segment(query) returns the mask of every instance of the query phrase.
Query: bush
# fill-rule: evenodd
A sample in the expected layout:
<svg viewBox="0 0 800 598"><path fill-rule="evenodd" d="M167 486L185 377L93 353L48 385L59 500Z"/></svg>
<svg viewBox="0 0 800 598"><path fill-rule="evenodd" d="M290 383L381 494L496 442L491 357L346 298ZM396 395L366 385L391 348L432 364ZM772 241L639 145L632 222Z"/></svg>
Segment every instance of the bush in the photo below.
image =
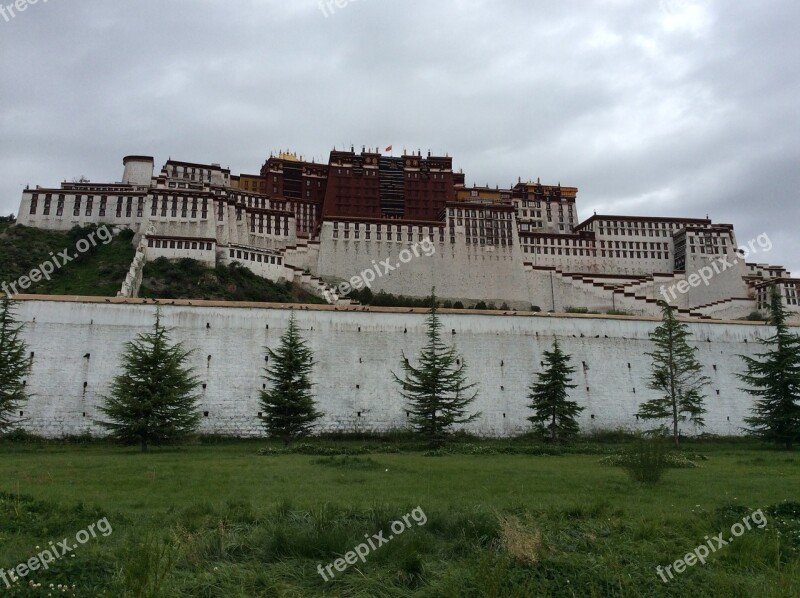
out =
<svg viewBox="0 0 800 598"><path fill-rule="evenodd" d="M747 316L742 320L751 321L766 321L769 319L764 314L759 311L753 311Z"/></svg>
<svg viewBox="0 0 800 598"><path fill-rule="evenodd" d="M453 308L455 309L459 309L463 310L464 309L464 305L461 301L457 301L453 304Z"/></svg>
<svg viewBox="0 0 800 598"><path fill-rule="evenodd" d="M620 464L634 481L646 484L656 484L669 466L665 442L662 437L648 438L639 436L623 454Z"/></svg>

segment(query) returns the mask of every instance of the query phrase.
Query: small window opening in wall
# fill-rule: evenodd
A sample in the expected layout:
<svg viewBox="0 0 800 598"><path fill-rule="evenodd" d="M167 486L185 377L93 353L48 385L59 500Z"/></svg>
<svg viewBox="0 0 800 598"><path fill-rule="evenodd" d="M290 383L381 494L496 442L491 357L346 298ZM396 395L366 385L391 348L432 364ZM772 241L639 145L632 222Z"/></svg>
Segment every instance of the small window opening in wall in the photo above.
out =
<svg viewBox="0 0 800 598"><path fill-rule="evenodd" d="M730 416L728 416L727 419L727 421L730 421Z"/></svg>
<svg viewBox="0 0 800 598"><path fill-rule="evenodd" d="M457 360L456 361L457 365L460 366L461 364L461 360L459 359Z"/></svg>
<svg viewBox="0 0 800 598"><path fill-rule="evenodd" d="M627 365L628 369L631 369L631 363L628 363Z"/></svg>
<svg viewBox="0 0 800 598"><path fill-rule="evenodd" d="M362 412L358 411L360 412L357 412L357 417L361 418L362 416Z"/></svg>
<svg viewBox="0 0 800 598"><path fill-rule="evenodd" d="M501 360L500 368L501 366L501 368L504 367L504 360Z"/></svg>
<svg viewBox="0 0 800 598"><path fill-rule="evenodd" d="M265 356L265 362L268 362L269 360L269 356L267 356L269 355Z"/></svg>
<svg viewBox="0 0 800 598"><path fill-rule="evenodd" d="M356 389L360 389L360 385L357 384L356 387Z"/></svg>
<svg viewBox="0 0 800 598"><path fill-rule="evenodd" d="M362 358L359 358L359 363L363 363Z"/></svg>
<svg viewBox="0 0 800 598"><path fill-rule="evenodd" d="M88 386L88 382L84 382L83 384L83 388L86 389Z"/></svg>
<svg viewBox="0 0 800 598"><path fill-rule="evenodd" d="M411 417L410 416L410 412L407 411L406 414L407 418Z"/></svg>
<svg viewBox="0 0 800 598"><path fill-rule="evenodd" d="M635 417L636 421L639 421L640 417L638 414L635 414Z"/></svg>
<svg viewBox="0 0 800 598"><path fill-rule="evenodd" d="M506 413L503 413L503 418L506 418Z"/></svg>
<svg viewBox="0 0 800 598"><path fill-rule="evenodd" d="M715 364L712 366L714 371L717 371L717 365Z"/></svg>
<svg viewBox="0 0 800 598"><path fill-rule="evenodd" d="M84 411L82 415L85 419L86 416L86 414Z"/></svg>
<svg viewBox="0 0 800 598"><path fill-rule="evenodd" d="M457 334L455 329L452 329L452 335L456 335Z"/></svg>
<svg viewBox="0 0 800 598"><path fill-rule="evenodd" d="M24 412L22 411L18 412L20 413L20 417L23 417L24 416Z"/></svg>
<svg viewBox="0 0 800 598"><path fill-rule="evenodd" d="M210 323L207 323L206 325L206 329L210 329L211 328Z"/></svg>
<svg viewBox="0 0 800 598"><path fill-rule="evenodd" d="M501 391L504 391L504 386L502 386L500 387Z"/></svg>
<svg viewBox="0 0 800 598"><path fill-rule="evenodd" d="M720 391L718 388L716 391L716 395L718 396L720 395Z"/></svg>
<svg viewBox="0 0 800 598"><path fill-rule="evenodd" d="M259 418L262 418L263 417L263 413L261 412L259 412L258 415Z"/></svg>
<svg viewBox="0 0 800 598"><path fill-rule="evenodd" d="M208 384L204 383L202 385L203 390L206 390L207 389L207 385Z"/></svg>
<svg viewBox="0 0 800 598"><path fill-rule="evenodd" d="M267 385L266 384L262 384L262 389L265 390L266 390Z"/></svg>
<svg viewBox="0 0 800 598"><path fill-rule="evenodd" d="M207 411L204 412L204 417L209 417L209 412Z"/></svg>
<svg viewBox="0 0 800 598"><path fill-rule="evenodd" d="M590 391L590 387L586 387L586 391L588 392Z"/></svg>
<svg viewBox="0 0 800 598"><path fill-rule="evenodd" d="M266 330L269 330L269 326L267 323L266 328Z"/></svg>
<svg viewBox="0 0 800 598"><path fill-rule="evenodd" d="M636 388L633 388L633 394L636 394Z"/></svg>
<svg viewBox="0 0 800 598"><path fill-rule="evenodd" d="M34 359L35 356L35 352L31 351L33 352L30 352L30 358L31 360Z"/></svg>
<svg viewBox="0 0 800 598"><path fill-rule="evenodd" d="M592 421L593 420L595 419L595 415L593 413L591 416Z"/></svg>
<svg viewBox="0 0 800 598"><path fill-rule="evenodd" d="M540 367L544 367L544 365L543 361L540 361Z"/></svg>
<svg viewBox="0 0 800 598"><path fill-rule="evenodd" d="M91 359L91 355L90 353L86 353L83 357L85 359L89 360Z"/></svg>
<svg viewBox="0 0 800 598"><path fill-rule="evenodd" d="M212 355L208 355L207 357L207 361L209 361L210 362L212 358Z"/></svg>
<svg viewBox="0 0 800 598"><path fill-rule="evenodd" d="M404 329L404 334L407 334L407 328Z"/></svg>
<svg viewBox="0 0 800 598"><path fill-rule="evenodd" d="M358 331L360 334L361 330L361 327L358 327Z"/></svg>

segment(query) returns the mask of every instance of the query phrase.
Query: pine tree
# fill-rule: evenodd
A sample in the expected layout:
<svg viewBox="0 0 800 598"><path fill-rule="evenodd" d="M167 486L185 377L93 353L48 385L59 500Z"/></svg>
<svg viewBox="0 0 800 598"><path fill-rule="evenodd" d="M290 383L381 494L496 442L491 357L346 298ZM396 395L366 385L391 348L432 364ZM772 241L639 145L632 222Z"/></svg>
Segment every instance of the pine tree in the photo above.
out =
<svg viewBox="0 0 800 598"><path fill-rule="evenodd" d="M791 450L795 441L800 439L800 336L790 333L787 324L788 313L783 305L780 293L777 287L773 285L770 296L769 323L777 329L774 335L759 342L769 350L754 357L740 356L746 363L747 374L739 374L739 378L748 385L745 391L757 398L751 417L745 419L751 433L767 440L783 444L787 450Z"/></svg>
<svg viewBox="0 0 800 598"><path fill-rule="evenodd" d="M690 347L687 340L691 335L688 325L676 320L674 309L662 301L663 322L649 335L657 348L651 353L646 353L652 360L651 372L648 387L660 392L663 396L643 403L640 407L638 415L645 420L660 419L670 419L672 423L672 433L675 446L680 447L679 422L689 420L702 428L705 424L702 415L707 412L703 405L705 397L702 390L711 380L702 373L702 366L696 358L697 347Z"/></svg>
<svg viewBox="0 0 800 598"><path fill-rule="evenodd" d="M25 376L29 373L30 361L27 355L27 346L21 337L24 325L18 323L15 317L14 308L14 303L8 296L4 294L0 307L0 433L4 433L20 421L15 418L15 414L27 399L25 388Z"/></svg>
<svg viewBox="0 0 800 598"><path fill-rule="evenodd" d="M532 383L528 397L533 402L528 406L536 413L528 418L540 433L544 435L551 442L560 442L578 433L579 427L575 419L585 408L568 399L568 389L576 388L570 376L576 370L569 365L571 357L562 351L557 341L554 339L552 351L544 351L545 370L537 375L538 381Z"/></svg>
<svg viewBox="0 0 800 598"><path fill-rule="evenodd" d="M308 436L312 433L317 421L324 415L316 409L316 404L311 392L312 384L310 378L314 365L313 352L304 339L300 336L294 312L292 311L287 329L281 338L280 345L276 351L267 347L269 366L265 367L266 374L265 379L270 383L270 389L261 391L260 401L264 412L263 423L269 435L282 439L286 447L295 439Z"/></svg>
<svg viewBox="0 0 800 598"><path fill-rule="evenodd" d="M443 444L454 425L472 423L481 413L466 416L467 408L477 397L476 384L468 384L466 375L467 365L454 346L447 347L441 339L441 323L437 312L438 307L434 289L427 301L430 307L427 323L427 343L420 353L419 367L412 366L404 352L402 366L406 376L402 379L392 372L394 379L401 387L401 395L409 402L410 424L415 431L425 436L433 447Z"/></svg>
<svg viewBox="0 0 800 598"><path fill-rule="evenodd" d="M195 392L199 383L191 368L184 365L193 352L185 349L181 343L171 344L168 330L161 323L160 308L156 313L154 328L152 332L140 334L134 341L127 343L121 359L123 373L114 379L110 388L110 395L104 398L104 405L99 409L111 420L96 422L110 431L110 437L124 443L140 444L143 452L147 452L150 444L165 444L180 441L196 430L200 420L197 404L200 398Z"/></svg>

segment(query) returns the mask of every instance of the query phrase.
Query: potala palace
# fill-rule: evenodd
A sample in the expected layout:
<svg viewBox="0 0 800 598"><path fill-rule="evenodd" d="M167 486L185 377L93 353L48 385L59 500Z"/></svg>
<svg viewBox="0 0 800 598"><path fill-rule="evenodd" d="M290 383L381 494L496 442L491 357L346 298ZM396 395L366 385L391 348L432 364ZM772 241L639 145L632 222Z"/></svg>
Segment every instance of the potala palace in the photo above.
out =
<svg viewBox="0 0 800 598"><path fill-rule="evenodd" d="M739 319L763 307L769 286L779 285L788 308L797 312L799 279L793 279L784 268L747 260L771 248L767 235L738 244L732 224L717 224L706 218L643 217L596 214L582 221L578 218L577 188L521 181L509 189L466 186L464 173L454 172L452 157L424 156L419 152L391 158L377 151L332 151L327 165L310 162L287 152L268 158L259 175L235 175L218 164L206 165L170 160L156 173L152 156L126 156L121 183L63 183L58 187L29 187L24 190L17 222L26 226L63 230L94 223L134 229L138 251L120 295L136 298L144 263L159 257L196 259L209 265L238 262L267 279L295 281L332 303L347 303L341 283L369 282L374 291L425 297L434 285L442 299L472 304L478 301L506 304L514 309L561 312L576 308L656 316L661 298L678 307L683 316L711 319ZM431 249L422 255L418 248L423 241Z"/></svg>
<svg viewBox="0 0 800 598"><path fill-rule="evenodd" d="M263 436L258 395L263 386L264 347L276 344L287 325L288 305L195 301L155 301L136 298L145 262L161 257L195 259L210 265L238 262L266 279L295 281L327 300L330 305L295 306L299 325L315 354L314 384L326 431L382 431L404 428L409 415L389 372L399 367L402 351L412 356L426 343L425 310L355 306L342 294L344 282L356 288L368 281L374 290L423 297L435 286L440 297L453 301L508 303L505 311L442 310L442 327L469 364L469 378L479 383L478 418L468 430L487 436L511 436L528 430L527 388L555 337L576 366L574 399L587 408L579 417L582 430L642 429L637 413L641 403L656 396L648 387L650 334L661 319L657 301L667 298L688 319L697 355L711 381L706 391L706 429L683 424L682 433L740 434L754 401L740 387L741 355L755 355L772 329L762 323L734 321L764 307L768 288L779 284L789 310L798 312L798 283L783 268L747 261L746 254L758 256L772 248L766 235L738 245L732 226L698 218L647 218L598 215L579 221L575 188L520 181L510 189L466 187L464 174L453 171L451 158L414 155L387 157L378 152L333 151L327 165L307 162L290 153L268 159L259 175L232 175L227 168L169 160L156 175L153 157L127 156L121 183L63 183L60 188L30 187L23 192L18 224L60 230L94 223L133 230L137 253L117 298L21 296L19 312L31 354L30 400L19 414L28 430L47 436L103 432L97 425L102 397L116 372L123 345L152 324L157 302L175 338L193 350L191 364L202 381L202 432L244 436ZM612 315L562 315L569 308L584 308Z"/></svg>

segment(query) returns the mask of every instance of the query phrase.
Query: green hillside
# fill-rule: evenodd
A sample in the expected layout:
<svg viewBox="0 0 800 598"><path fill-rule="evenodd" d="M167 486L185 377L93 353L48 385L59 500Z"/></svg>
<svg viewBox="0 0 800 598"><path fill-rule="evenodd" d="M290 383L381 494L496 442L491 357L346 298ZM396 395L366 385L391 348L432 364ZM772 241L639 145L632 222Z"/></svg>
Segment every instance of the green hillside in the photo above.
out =
<svg viewBox="0 0 800 598"><path fill-rule="evenodd" d="M52 264L54 256L59 266L55 270L49 281L44 279L25 290L16 284L20 293L60 295L115 296L121 287L135 253L131 240L134 234L130 231L125 231L106 244L101 241L107 237L103 234L98 234L98 226L76 227L67 232L50 231L18 225L10 218L1 218L0 223L0 281L8 284L17 283L22 276L30 276L33 270L48 261ZM64 264L59 256L65 249L74 260ZM85 253L78 253L79 241L90 247ZM92 234L96 242L94 246L86 242Z"/></svg>
<svg viewBox="0 0 800 598"><path fill-rule="evenodd" d="M135 253L132 242L133 232L126 229L107 244L102 241L108 238L99 226L76 227L67 232L51 231L17 225L12 218L0 218L0 283L15 284L19 293L49 295L116 296L128 272ZM140 296L150 298L321 304L323 300L290 283L275 283L260 277L238 265L209 268L196 260L186 259L172 262L162 258L146 265ZM28 277L45 262L52 262L54 256L59 265L48 280L43 279L24 290L19 284L20 277ZM64 264L61 255L65 249L73 260ZM77 250L82 246L89 246L83 254ZM94 245L85 241L95 238Z"/></svg>
<svg viewBox="0 0 800 598"><path fill-rule="evenodd" d="M238 264L208 268L196 260L186 259L175 261L160 258L145 265L139 297L166 299L189 299L208 300L322 304L323 300L290 283L276 283L260 277Z"/></svg>

